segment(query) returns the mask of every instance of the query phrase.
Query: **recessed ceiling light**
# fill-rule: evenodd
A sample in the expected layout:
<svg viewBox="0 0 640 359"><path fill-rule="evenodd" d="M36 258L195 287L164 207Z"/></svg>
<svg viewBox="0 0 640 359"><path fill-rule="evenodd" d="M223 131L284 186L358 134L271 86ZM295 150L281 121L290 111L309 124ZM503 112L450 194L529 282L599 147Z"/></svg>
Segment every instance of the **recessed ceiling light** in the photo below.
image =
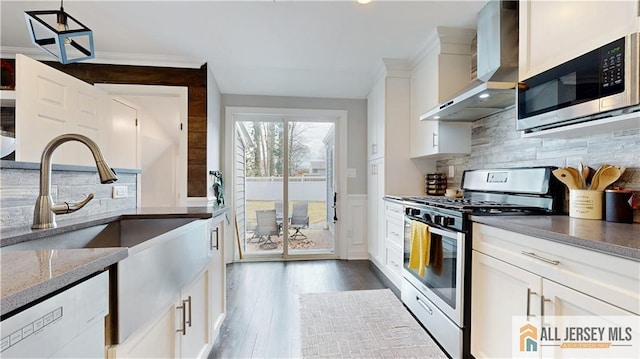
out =
<svg viewBox="0 0 640 359"><path fill-rule="evenodd" d="M441 118L440 116L434 116L434 119L437 120Z"/></svg>
<svg viewBox="0 0 640 359"><path fill-rule="evenodd" d="M478 98L482 98L482 99L490 97L491 96L487 93L484 93L478 96L480 97Z"/></svg>
<svg viewBox="0 0 640 359"><path fill-rule="evenodd" d="M370 3L373 0L356 0L357 3L361 5L365 5Z"/></svg>

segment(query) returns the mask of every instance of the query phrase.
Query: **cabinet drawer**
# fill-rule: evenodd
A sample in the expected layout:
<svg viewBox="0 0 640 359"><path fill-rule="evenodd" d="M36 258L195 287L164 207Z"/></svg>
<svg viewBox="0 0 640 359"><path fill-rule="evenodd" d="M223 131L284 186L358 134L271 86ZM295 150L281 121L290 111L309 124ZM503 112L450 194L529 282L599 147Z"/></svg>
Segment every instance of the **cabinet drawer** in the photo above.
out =
<svg viewBox="0 0 640 359"><path fill-rule="evenodd" d="M403 253L401 247L398 247L394 244L387 241L385 248L385 255L384 262L385 266L395 274L400 277L402 276Z"/></svg>
<svg viewBox="0 0 640 359"><path fill-rule="evenodd" d="M403 206L399 204L386 201L385 202L385 214L386 218L393 218L401 222L405 219L404 218Z"/></svg>
<svg viewBox="0 0 640 359"><path fill-rule="evenodd" d="M401 248L403 246L404 236L404 229L403 222L395 219L387 218L385 221L385 239L391 242L397 246Z"/></svg>
<svg viewBox="0 0 640 359"><path fill-rule="evenodd" d="M589 295L634 313L640 314L640 262L630 260L582 248L512 232L481 224L473 223L473 248L478 251Z"/></svg>

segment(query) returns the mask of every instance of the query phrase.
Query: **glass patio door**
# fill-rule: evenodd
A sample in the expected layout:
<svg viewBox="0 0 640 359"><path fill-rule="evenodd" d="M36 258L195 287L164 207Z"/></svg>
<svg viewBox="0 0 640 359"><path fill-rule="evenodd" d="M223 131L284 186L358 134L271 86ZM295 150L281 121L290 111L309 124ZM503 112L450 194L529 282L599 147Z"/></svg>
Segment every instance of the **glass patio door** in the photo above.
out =
<svg viewBox="0 0 640 359"><path fill-rule="evenodd" d="M287 255L292 256L323 254L335 254L334 219L333 207L334 195L334 164L333 155L335 144L335 124L331 122L321 122L311 119L297 119L286 121L287 135L287 153L288 171L286 191L289 203L287 249Z"/></svg>
<svg viewBox="0 0 640 359"><path fill-rule="evenodd" d="M256 115L246 120L236 122L235 202L240 246L244 256L248 258L273 257L285 258L308 256L330 256L335 254L334 225L334 179L335 122L310 118L267 115L263 116Z"/></svg>

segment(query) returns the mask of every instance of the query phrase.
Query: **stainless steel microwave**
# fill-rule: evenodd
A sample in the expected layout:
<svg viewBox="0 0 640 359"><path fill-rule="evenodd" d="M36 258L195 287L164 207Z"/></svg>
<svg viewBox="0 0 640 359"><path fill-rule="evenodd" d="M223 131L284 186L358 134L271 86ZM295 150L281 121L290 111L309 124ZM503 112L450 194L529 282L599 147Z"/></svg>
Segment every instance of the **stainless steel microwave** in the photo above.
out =
<svg viewBox="0 0 640 359"><path fill-rule="evenodd" d="M519 83L517 91L517 129L529 132L637 111L640 117L640 33L633 33L582 55Z"/></svg>

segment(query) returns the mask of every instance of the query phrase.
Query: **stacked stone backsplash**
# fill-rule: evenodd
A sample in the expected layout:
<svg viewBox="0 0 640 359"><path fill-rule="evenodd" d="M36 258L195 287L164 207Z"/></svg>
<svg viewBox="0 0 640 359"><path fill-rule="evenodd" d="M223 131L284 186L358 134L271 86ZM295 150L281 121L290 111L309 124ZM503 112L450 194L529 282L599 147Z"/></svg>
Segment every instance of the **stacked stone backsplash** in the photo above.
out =
<svg viewBox="0 0 640 359"><path fill-rule="evenodd" d="M92 192L95 196L85 207L73 213L56 216L56 220L60 222L69 219L78 219L97 214L120 210L136 208L136 173L118 173L118 181L113 184L101 184L97 172L93 171L59 170L53 170L51 178L51 194L54 202L79 202ZM3 230L20 227L31 226L33 218L33 212L36 200L39 193L39 169L26 169L8 168L4 165L0 172L0 226ZM112 187L115 185L128 187L128 198L112 199Z"/></svg>
<svg viewBox="0 0 640 359"><path fill-rule="evenodd" d="M536 166L578 167L579 161L595 169L604 164L608 164L626 167L626 171L614 185L619 187L637 191L636 196L640 195L640 144L640 126L634 129L621 131L605 132L588 136L568 139L552 138L521 138L521 132L516 130L516 108L473 122L471 154L454 156L444 160L438 160L436 164L437 172L447 173L450 165L454 165L456 177L448 179L449 187L460 186L463 170L470 169L504 168ZM640 222L640 211L636 210L634 214L634 222Z"/></svg>

